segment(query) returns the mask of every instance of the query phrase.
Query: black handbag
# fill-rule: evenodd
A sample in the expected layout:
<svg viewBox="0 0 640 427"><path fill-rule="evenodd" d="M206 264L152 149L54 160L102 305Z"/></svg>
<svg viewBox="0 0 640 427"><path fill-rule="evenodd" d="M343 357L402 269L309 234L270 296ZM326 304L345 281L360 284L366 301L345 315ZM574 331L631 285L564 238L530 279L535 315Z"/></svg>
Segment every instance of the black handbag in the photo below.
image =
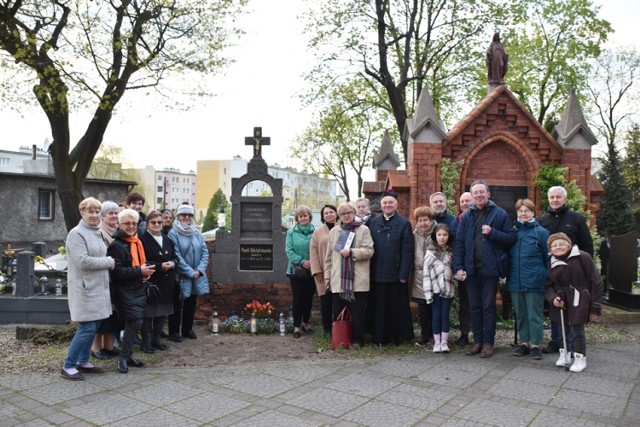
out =
<svg viewBox="0 0 640 427"><path fill-rule="evenodd" d="M311 277L311 274L310 269L307 269L301 266L296 265L292 265L292 272L291 277L298 279L306 279Z"/></svg>
<svg viewBox="0 0 640 427"><path fill-rule="evenodd" d="M147 299L147 303L150 305L154 305L159 303L161 299L161 297L160 290L158 286L152 283L148 283L146 289Z"/></svg>

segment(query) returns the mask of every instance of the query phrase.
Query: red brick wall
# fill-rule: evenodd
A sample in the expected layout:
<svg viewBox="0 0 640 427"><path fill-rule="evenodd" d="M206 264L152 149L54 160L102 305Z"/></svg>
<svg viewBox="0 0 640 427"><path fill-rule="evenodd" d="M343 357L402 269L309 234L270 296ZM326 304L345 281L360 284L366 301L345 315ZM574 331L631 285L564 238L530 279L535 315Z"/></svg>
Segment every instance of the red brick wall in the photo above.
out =
<svg viewBox="0 0 640 427"><path fill-rule="evenodd" d="M419 206L429 205L429 196L433 193L440 190L441 186L440 175L440 165L442 157L442 148L441 144L424 143L414 143L409 145L409 150L408 154L409 164L413 166L408 170L408 175L411 193L408 209L410 214L408 217L413 221L412 213Z"/></svg>

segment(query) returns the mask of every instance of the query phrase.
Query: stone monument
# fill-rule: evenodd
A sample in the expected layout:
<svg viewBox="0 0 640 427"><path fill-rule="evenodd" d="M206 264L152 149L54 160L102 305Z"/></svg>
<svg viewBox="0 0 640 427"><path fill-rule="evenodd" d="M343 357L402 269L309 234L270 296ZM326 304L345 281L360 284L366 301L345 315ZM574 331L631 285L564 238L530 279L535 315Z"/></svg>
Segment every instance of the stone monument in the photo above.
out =
<svg viewBox="0 0 640 427"><path fill-rule="evenodd" d="M629 310L640 311L640 294L633 293L632 288L633 282L637 281L638 255L637 243L638 235L636 230L621 236L613 236L610 240L611 246L610 259L608 269L609 275L608 280L611 286L608 303L617 307Z"/></svg>
<svg viewBox="0 0 640 427"><path fill-rule="evenodd" d="M232 208L232 227L231 232L221 229L217 230L215 252L211 254L211 281L215 283L241 283L258 284L281 283L286 280L287 259L285 252L285 234L282 230L281 220L282 212L282 179L277 179L268 174L267 164L262 158L262 147L270 144L270 137L262 137L262 129L256 126L252 137L245 137L245 145L253 145L253 156L248 165L246 174L238 178L232 178L232 194L230 199ZM253 181L262 181L271 188L272 197L249 196L242 196L244 187Z"/></svg>

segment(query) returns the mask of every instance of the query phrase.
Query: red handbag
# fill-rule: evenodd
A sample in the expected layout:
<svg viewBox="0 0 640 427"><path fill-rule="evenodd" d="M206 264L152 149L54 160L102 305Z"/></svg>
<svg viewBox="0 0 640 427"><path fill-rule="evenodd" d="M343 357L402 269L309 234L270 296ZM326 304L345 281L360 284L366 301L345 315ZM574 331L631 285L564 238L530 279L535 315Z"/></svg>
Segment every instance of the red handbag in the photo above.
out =
<svg viewBox="0 0 640 427"><path fill-rule="evenodd" d="M331 349L341 348L348 349L351 345L352 336L351 313L348 307L346 305L333 323L332 328L332 332Z"/></svg>

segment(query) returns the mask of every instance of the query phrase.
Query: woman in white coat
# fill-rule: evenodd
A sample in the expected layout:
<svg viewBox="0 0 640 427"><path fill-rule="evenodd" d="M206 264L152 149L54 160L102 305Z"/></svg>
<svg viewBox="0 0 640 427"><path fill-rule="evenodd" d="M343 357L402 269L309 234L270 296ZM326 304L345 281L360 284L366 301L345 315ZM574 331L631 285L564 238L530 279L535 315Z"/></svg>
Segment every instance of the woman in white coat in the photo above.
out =
<svg viewBox="0 0 640 427"><path fill-rule="evenodd" d="M115 264L113 258L106 256L107 248L102 238L99 227L101 208L101 202L91 197L83 200L79 206L81 217L80 223L69 232L66 242L66 248L68 260L68 301L71 319L80 323L68 350L61 373L63 378L75 381L84 380L83 373L102 373L103 369L89 363L91 347L101 320L107 318L112 314L112 309L109 288L109 270L113 269Z"/></svg>

